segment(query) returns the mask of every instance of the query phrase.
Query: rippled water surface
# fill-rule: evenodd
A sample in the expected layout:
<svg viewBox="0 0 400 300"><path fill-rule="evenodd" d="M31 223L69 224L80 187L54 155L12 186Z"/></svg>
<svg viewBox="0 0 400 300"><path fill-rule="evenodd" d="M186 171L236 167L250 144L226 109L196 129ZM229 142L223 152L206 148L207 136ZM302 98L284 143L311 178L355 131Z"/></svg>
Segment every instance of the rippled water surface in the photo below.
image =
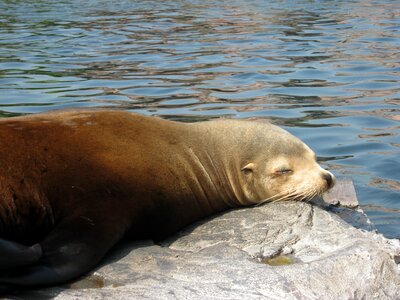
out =
<svg viewBox="0 0 400 300"><path fill-rule="evenodd" d="M390 237L400 237L400 8L399 1L114 1L0 1L0 116L5 117L68 107L108 106L185 121L193 121L220 117L269 119L300 137L318 153L321 162L338 176L353 177L361 205L381 232Z"/></svg>

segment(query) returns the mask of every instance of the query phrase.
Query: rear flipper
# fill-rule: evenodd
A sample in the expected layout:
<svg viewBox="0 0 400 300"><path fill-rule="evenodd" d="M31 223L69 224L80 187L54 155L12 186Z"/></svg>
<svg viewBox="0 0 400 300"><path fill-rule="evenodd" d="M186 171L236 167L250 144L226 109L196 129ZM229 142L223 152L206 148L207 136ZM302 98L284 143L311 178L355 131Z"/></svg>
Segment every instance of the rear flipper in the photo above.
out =
<svg viewBox="0 0 400 300"><path fill-rule="evenodd" d="M41 258L42 254L42 250L40 245L38 244L29 247L15 242L2 239L0 239L0 270L4 270L21 266L32 264L36 262Z"/></svg>
<svg viewBox="0 0 400 300"><path fill-rule="evenodd" d="M87 217L79 216L62 222L40 243L42 254L41 258L32 264L28 264L15 268L0 273L0 285L25 287L51 285L66 282L86 273L92 269L101 259L110 248L121 238L126 230L117 224L121 224L121 220L107 220L103 217L100 221ZM12 244L6 243L5 251L9 248L12 250ZM33 246L33 253L39 253L36 246ZM10 256L18 252L16 251L9 251ZM27 255L28 258L34 258L32 253L31 256Z"/></svg>

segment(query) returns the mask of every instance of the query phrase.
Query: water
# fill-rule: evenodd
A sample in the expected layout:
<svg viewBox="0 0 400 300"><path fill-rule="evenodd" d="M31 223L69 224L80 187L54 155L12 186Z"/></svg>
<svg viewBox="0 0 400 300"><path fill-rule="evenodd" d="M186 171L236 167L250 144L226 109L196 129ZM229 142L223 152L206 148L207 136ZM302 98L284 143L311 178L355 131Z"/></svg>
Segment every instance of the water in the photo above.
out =
<svg viewBox="0 0 400 300"><path fill-rule="evenodd" d="M400 238L400 27L400 5L398 1L199 1L75 1L0 1L0 116L5 117L68 107L112 107L184 121L195 121L221 117L240 118L264 118L284 127L302 139L316 151L322 164L337 175L353 178L360 203L380 231L389 237Z"/></svg>

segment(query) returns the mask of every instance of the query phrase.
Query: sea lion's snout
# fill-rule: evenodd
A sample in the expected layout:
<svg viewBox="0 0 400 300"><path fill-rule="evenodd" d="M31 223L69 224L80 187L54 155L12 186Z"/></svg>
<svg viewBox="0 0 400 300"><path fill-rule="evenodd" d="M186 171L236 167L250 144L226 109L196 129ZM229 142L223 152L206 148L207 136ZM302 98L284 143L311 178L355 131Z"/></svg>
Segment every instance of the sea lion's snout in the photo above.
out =
<svg viewBox="0 0 400 300"><path fill-rule="evenodd" d="M334 175L331 172L325 171L322 176L323 178L327 183L327 189L331 189L335 184L336 180Z"/></svg>

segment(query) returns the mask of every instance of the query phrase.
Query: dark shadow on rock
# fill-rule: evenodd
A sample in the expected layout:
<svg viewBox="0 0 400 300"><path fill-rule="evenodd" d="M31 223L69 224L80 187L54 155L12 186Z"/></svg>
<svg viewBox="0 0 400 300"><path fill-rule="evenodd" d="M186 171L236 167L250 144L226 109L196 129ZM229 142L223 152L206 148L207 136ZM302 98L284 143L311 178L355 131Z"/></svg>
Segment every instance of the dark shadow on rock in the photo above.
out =
<svg viewBox="0 0 400 300"><path fill-rule="evenodd" d="M239 208L231 209L218 213L217 213L206 218L193 223L188 225L182 229L171 235L162 240L156 242L155 244L162 247L168 247L177 240L185 236L189 235L198 227L213 220L221 217L226 214L230 213L231 211L236 210L249 209L249 207L241 207Z"/></svg>
<svg viewBox="0 0 400 300"><path fill-rule="evenodd" d="M372 232L377 232L375 225L371 222L367 216L359 207L351 208L346 207L338 205L334 205L326 203L321 197L317 199L313 200L312 204L317 206L321 208L338 216L347 223L354 227L358 229L364 230Z"/></svg>

